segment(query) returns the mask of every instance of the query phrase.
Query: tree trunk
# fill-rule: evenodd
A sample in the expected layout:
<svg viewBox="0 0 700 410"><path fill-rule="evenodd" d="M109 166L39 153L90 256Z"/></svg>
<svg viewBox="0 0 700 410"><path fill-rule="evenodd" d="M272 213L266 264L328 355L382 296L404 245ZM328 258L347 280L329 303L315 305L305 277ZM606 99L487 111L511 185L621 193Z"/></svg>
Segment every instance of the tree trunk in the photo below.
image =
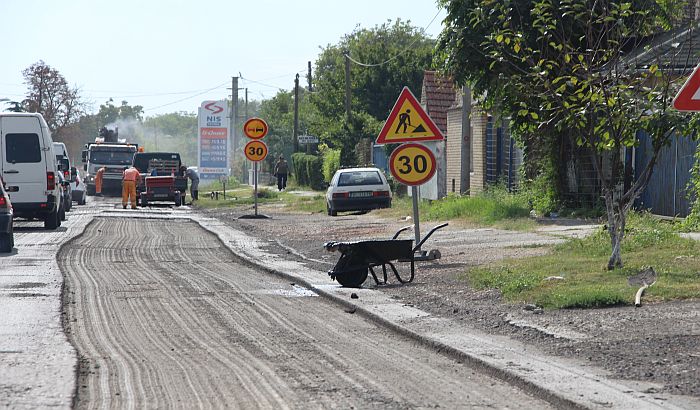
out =
<svg viewBox="0 0 700 410"><path fill-rule="evenodd" d="M619 206L622 204L616 203L613 190L605 189L605 199L608 221L608 227L612 248L612 252L607 265L607 270L612 270L616 268L622 268L623 264L621 254L621 246L624 235L624 231L626 216L625 207Z"/></svg>

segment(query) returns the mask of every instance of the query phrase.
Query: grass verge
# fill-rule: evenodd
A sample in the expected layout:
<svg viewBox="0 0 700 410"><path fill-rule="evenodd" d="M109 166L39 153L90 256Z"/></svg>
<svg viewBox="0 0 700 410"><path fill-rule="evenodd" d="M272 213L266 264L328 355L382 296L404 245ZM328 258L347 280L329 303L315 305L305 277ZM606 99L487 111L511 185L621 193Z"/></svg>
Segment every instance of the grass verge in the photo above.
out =
<svg viewBox="0 0 700 410"><path fill-rule="evenodd" d="M536 222L529 217L529 206L526 199L522 196L508 193L503 190L494 189L475 196L461 196L449 195L443 199L435 201L421 201L419 205L420 219L428 221L453 221L458 220L476 226L488 226L511 230L531 230L536 226ZM413 211L412 198L408 197L395 198L392 203L392 208L378 212L387 216L411 216Z"/></svg>
<svg viewBox="0 0 700 410"><path fill-rule="evenodd" d="M608 232L602 230L584 239L573 239L552 248L552 252L544 256L510 260L484 267L472 268L461 277L476 289L498 288L505 299L514 302L532 303L547 308L586 308L633 304L638 286L629 286L626 279L648 266L653 267L658 276L657 283L647 289L643 298L644 302L700 298L700 244L696 241L679 237L673 225L653 218L647 215L631 213L628 220L628 231L623 242L622 256L626 267L612 271L604 270L611 248ZM563 280L546 280L547 277L563 276Z"/></svg>

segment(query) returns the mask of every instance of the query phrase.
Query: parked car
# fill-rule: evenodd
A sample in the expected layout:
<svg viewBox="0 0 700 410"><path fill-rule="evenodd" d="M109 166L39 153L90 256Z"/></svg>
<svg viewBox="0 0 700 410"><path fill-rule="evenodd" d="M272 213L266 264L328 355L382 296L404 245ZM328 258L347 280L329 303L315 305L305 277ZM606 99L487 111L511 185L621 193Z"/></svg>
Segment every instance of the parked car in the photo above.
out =
<svg viewBox="0 0 700 410"><path fill-rule="evenodd" d="M74 181L72 184L72 200L77 202L78 205L85 205L86 203L87 192L86 191L86 185L81 176L77 172Z"/></svg>
<svg viewBox="0 0 700 410"><path fill-rule="evenodd" d="M7 191L11 198L13 206L13 216L28 219L39 218L44 220L44 228L49 229L55 229L60 225L59 210L61 201L60 194L60 186L57 182L56 159L50 132L44 118L39 113L8 113L2 112L0 116L0 174L4 177Z"/></svg>
<svg viewBox="0 0 700 410"><path fill-rule="evenodd" d="M326 203L328 215L336 216L338 211L357 211L391 207L392 194L386 178L380 169L368 167L369 168L349 168L336 171L326 192Z"/></svg>
<svg viewBox="0 0 700 410"><path fill-rule="evenodd" d="M5 189L5 184L1 175L0 177L0 252L11 252L14 246L13 225L13 208L8 194Z"/></svg>

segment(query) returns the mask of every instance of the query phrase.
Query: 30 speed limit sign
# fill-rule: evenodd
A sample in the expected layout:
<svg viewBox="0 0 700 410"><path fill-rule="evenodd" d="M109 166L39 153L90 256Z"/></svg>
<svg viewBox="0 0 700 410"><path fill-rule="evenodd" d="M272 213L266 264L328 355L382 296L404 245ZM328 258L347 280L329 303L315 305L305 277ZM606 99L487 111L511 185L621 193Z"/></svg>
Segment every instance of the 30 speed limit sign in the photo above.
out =
<svg viewBox="0 0 700 410"><path fill-rule="evenodd" d="M264 160L268 154L268 150L267 145L263 142L258 140L254 140L247 143L244 149L245 155L250 161L257 162Z"/></svg>
<svg viewBox="0 0 700 410"><path fill-rule="evenodd" d="M391 174L400 182L406 185L413 186L420 185L426 182L432 178L436 171L436 160L434 155L431 150L422 145L414 143L408 143L400 146L394 150L390 157L389 164Z"/></svg>

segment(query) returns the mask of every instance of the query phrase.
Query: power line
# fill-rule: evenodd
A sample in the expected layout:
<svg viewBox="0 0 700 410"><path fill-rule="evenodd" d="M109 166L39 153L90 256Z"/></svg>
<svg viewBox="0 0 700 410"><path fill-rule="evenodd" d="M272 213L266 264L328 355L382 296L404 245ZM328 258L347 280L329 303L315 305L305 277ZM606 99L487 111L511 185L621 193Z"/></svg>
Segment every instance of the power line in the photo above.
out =
<svg viewBox="0 0 700 410"><path fill-rule="evenodd" d="M380 63L373 64L367 63L363 63L354 59L347 52L345 55L348 59L357 65L365 67L376 67L381 66L390 62L394 60L404 54L413 47L412 46L422 37L416 37L416 39L408 45L405 49L388 59ZM438 16L442 10L438 10L436 14L431 20L426 27L425 27L420 31L425 32L435 20Z"/></svg>
<svg viewBox="0 0 700 410"><path fill-rule="evenodd" d="M178 100L158 106L144 109L143 111L149 111L157 109L178 103L198 96L217 89L222 87L228 84L228 81L214 87Z"/></svg>

